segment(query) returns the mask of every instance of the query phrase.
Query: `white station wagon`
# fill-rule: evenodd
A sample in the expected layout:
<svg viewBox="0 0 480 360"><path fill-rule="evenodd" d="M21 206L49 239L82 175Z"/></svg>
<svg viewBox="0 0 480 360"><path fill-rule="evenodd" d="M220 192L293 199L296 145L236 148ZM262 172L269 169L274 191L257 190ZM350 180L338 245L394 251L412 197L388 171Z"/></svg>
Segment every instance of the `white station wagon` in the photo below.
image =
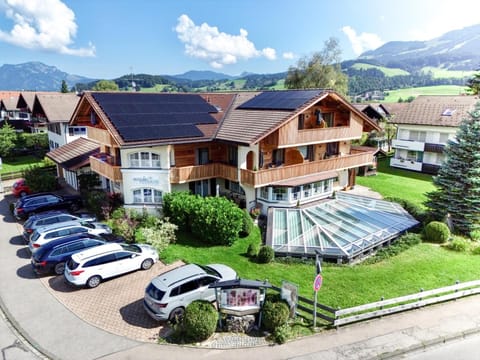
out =
<svg viewBox="0 0 480 360"><path fill-rule="evenodd" d="M148 244L126 244L110 243L92 248L73 254L70 260L66 263L64 275L67 282L76 286L85 286L89 288L93 288L99 285L102 280L110 278L140 269L147 270L159 259L157 250Z"/></svg>

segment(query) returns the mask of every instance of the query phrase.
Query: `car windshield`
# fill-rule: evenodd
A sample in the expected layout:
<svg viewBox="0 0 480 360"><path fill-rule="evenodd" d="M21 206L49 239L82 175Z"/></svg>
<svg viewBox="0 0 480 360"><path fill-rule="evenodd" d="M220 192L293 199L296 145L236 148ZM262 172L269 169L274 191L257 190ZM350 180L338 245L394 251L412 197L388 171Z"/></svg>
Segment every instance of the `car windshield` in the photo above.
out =
<svg viewBox="0 0 480 360"><path fill-rule="evenodd" d="M130 251L132 252L141 253L142 251L140 247L136 245L132 244L120 244L124 250Z"/></svg>
<svg viewBox="0 0 480 360"><path fill-rule="evenodd" d="M210 267L197 264L197 266L201 267L207 274L220 278L221 278L221 274L219 273L214 269Z"/></svg>

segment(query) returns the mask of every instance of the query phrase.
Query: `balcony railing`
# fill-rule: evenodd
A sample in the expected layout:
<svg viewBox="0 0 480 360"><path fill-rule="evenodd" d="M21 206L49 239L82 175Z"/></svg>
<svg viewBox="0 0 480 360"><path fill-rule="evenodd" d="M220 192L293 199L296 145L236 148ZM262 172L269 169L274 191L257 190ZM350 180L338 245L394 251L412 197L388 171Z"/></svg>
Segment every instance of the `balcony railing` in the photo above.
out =
<svg viewBox="0 0 480 360"><path fill-rule="evenodd" d="M108 161L109 159L108 157L102 158L98 158L90 155L90 164L92 171L93 171L113 181L122 181L122 177L120 169L122 167L113 165Z"/></svg>
<svg viewBox="0 0 480 360"><path fill-rule="evenodd" d="M374 162L374 156L372 152L358 152L358 153L346 155L341 155L334 157L328 159L287 166L282 166L275 168L257 171L253 171L244 169L241 170L241 183L257 187L265 186L272 183L280 181L304 176L322 172L339 170L369 165Z"/></svg>
<svg viewBox="0 0 480 360"><path fill-rule="evenodd" d="M393 148L410 150L413 151L424 151L425 142L424 144L424 142L409 140L405 140L393 139L392 144Z"/></svg>
<svg viewBox="0 0 480 360"><path fill-rule="evenodd" d="M213 178L217 177L227 179L233 181L238 181L238 172L236 167L220 163L213 163L209 164L176 168L172 168L170 174L170 182L175 184L206 179Z"/></svg>

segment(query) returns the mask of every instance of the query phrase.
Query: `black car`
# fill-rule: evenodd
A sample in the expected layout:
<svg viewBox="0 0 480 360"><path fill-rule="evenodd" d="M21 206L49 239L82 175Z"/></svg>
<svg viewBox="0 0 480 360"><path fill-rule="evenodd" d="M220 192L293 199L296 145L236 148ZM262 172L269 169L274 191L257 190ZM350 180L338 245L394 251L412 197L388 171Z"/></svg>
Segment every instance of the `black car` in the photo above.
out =
<svg viewBox="0 0 480 360"><path fill-rule="evenodd" d="M78 195L67 195L63 196L52 193L40 193L25 196L16 201L14 209L14 216L18 219L27 219L31 214L49 210L64 209L75 211L81 208L83 204L81 197Z"/></svg>
<svg viewBox="0 0 480 360"><path fill-rule="evenodd" d="M79 237L75 235L73 236L69 236L54 240L43 245L33 254L31 262L33 269L36 274L48 274L52 273L58 275L62 275L64 271L66 261L68 261L71 255L74 253L82 250L88 248L105 244L105 241L101 240L97 237L87 236L89 237Z"/></svg>

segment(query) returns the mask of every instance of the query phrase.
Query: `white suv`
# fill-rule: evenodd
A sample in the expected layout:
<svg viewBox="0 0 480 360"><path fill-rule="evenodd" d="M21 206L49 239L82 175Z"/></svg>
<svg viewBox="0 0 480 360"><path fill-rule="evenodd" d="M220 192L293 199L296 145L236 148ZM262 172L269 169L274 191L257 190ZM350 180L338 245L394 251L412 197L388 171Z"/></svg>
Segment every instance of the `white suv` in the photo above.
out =
<svg viewBox="0 0 480 360"><path fill-rule="evenodd" d="M93 288L99 285L102 280L120 275L140 269L149 270L158 259L158 252L152 246L145 244L125 244L111 243L92 248L73 254L70 260L66 263L64 275L67 282L76 286L85 286Z"/></svg>
<svg viewBox="0 0 480 360"><path fill-rule="evenodd" d="M234 269L222 264L212 264L204 266L196 264L189 264L174 269L164 273L154 278L145 290L144 303L144 307L147 312L153 319L158 320L175 322L179 318L183 316L186 307L192 302L198 300L206 300L211 302L215 301L215 290L209 287L210 284L219 281L235 280L238 277Z"/></svg>

